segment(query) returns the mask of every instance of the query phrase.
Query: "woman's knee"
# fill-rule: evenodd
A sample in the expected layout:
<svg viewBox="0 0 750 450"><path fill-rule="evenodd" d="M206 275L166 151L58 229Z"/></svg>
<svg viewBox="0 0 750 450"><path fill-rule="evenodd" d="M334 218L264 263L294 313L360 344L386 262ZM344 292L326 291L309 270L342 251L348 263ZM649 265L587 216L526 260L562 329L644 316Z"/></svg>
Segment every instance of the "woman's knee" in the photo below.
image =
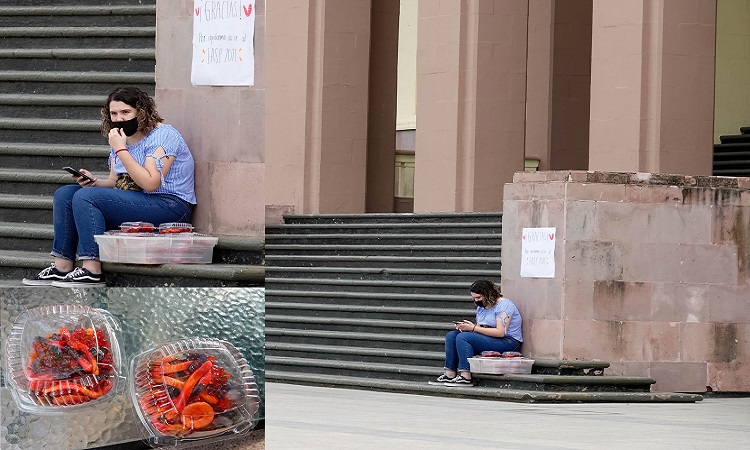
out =
<svg viewBox="0 0 750 450"><path fill-rule="evenodd" d="M448 340L452 341L455 340L460 333L458 330L452 330L446 334L445 339Z"/></svg>
<svg viewBox="0 0 750 450"><path fill-rule="evenodd" d="M53 195L53 201L57 203L62 202L70 202L73 198L77 192L83 190L80 186L71 184L72 185L66 185L56 189Z"/></svg>

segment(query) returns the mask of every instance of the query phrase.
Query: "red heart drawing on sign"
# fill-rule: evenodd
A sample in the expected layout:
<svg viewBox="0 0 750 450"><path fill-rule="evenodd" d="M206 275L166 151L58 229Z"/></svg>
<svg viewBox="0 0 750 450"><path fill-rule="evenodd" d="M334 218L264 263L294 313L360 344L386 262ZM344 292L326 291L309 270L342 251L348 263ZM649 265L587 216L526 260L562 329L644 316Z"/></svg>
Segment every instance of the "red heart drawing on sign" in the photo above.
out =
<svg viewBox="0 0 750 450"><path fill-rule="evenodd" d="M252 4L250 4L246 7L243 6L243 10L244 10L246 16L248 17L251 15L252 9Z"/></svg>
<svg viewBox="0 0 750 450"><path fill-rule="evenodd" d="M200 12L200 7L199 7L195 9L196 16L198 16Z"/></svg>
<svg viewBox="0 0 750 450"><path fill-rule="evenodd" d="M549 235L550 240L553 240L554 238L554 233L553 233Z"/></svg>

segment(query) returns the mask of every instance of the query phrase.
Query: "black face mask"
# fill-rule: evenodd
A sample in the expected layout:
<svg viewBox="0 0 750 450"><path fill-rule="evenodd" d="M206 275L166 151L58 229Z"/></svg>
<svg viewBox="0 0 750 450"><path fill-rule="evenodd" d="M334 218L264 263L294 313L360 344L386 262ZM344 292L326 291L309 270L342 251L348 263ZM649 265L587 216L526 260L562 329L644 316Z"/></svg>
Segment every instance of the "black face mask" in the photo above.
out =
<svg viewBox="0 0 750 450"><path fill-rule="evenodd" d="M480 301L475 300L474 302L476 306L481 307L483 307L483 301L479 300Z"/></svg>
<svg viewBox="0 0 750 450"><path fill-rule="evenodd" d="M129 137L135 134L138 130L138 122L137 117L133 117L135 118L125 121L117 122L112 122L112 128L121 128L126 136Z"/></svg>

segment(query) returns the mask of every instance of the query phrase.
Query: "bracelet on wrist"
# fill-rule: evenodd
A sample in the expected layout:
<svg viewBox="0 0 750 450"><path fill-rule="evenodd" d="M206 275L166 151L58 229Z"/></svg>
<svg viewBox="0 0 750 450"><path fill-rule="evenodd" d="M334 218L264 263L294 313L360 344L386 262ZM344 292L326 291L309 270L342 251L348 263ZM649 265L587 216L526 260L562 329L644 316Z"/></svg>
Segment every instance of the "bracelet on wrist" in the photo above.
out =
<svg viewBox="0 0 750 450"><path fill-rule="evenodd" d="M119 149L115 151L115 155L120 154L118 153L124 151L128 151L128 149L127 148L121 148L123 149Z"/></svg>
<svg viewBox="0 0 750 450"><path fill-rule="evenodd" d="M473 327L472 332L474 332L476 328L476 323Z"/></svg>

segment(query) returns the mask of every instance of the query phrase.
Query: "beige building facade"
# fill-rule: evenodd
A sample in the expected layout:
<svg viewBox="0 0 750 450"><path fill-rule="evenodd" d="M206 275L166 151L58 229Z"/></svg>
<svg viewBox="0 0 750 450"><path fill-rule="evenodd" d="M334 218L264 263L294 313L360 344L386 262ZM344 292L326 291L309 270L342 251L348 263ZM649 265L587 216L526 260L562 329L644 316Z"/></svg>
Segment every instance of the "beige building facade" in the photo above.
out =
<svg viewBox="0 0 750 450"><path fill-rule="evenodd" d="M642 0L627 2L612 0L487 0L439 2L414 0L296 1L269 4L268 100L267 131L269 189L266 201L270 208L309 213L388 212L398 208L399 184L390 167L400 151L413 151L413 188L402 189L413 196L413 211L501 211L503 185L530 162L540 170L598 170L711 175L713 146L720 134L737 134L740 126L747 125L750 15L747 0Z"/></svg>
<svg viewBox="0 0 750 450"><path fill-rule="evenodd" d="M504 211L503 289L518 300L529 326L528 352L545 357L608 359L615 373L655 376L658 390L750 391L745 376L750 359L747 263L750 258L750 181L712 179L713 146L723 134L739 134L739 127L750 125L750 0L453 0L286 0L268 4L266 31L266 223L279 223L283 213L343 213ZM558 277L547 282L517 277L522 227L556 227L563 243L556 255ZM539 170L537 178L517 175L528 168Z"/></svg>

